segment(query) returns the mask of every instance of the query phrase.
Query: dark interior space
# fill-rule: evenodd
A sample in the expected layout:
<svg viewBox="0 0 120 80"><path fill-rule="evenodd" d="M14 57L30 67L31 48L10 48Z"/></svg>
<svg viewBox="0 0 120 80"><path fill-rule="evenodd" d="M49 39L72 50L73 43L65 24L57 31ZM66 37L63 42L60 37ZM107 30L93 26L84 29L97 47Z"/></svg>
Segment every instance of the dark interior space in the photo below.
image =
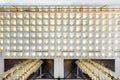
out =
<svg viewBox="0 0 120 80"><path fill-rule="evenodd" d="M43 59L42 61L44 62L38 70L32 74L31 75L29 78L30 79L37 79L38 77L38 79L42 78L47 79L53 79L54 77L54 60L52 59ZM5 67L5 71L6 71L18 64L21 63L21 62L27 60L25 59L5 59L5 65L4 63Z"/></svg>
<svg viewBox="0 0 120 80"><path fill-rule="evenodd" d="M115 71L115 60L113 59L94 59L92 60L100 64L113 71Z"/></svg>
<svg viewBox="0 0 120 80"><path fill-rule="evenodd" d="M64 75L66 79L72 79L76 78L83 79L90 79L90 77L86 74L84 72L83 73L81 69L79 69L75 63L76 59L65 59L64 62ZM115 63L114 59L94 59L92 60L100 64L105 66L107 68L113 71L115 70ZM78 72L78 73L77 74L77 72Z"/></svg>
<svg viewBox="0 0 120 80"><path fill-rule="evenodd" d="M77 59L65 59L64 62L64 75L65 79L78 79L76 78L83 79L87 79L88 80L89 78L89 76L81 71L77 66L75 62ZM77 69L79 72L77 74Z"/></svg>
<svg viewBox="0 0 120 80"><path fill-rule="evenodd" d="M75 63L76 60L69 59L65 59L64 62L64 77L67 78L76 78L77 65Z"/></svg>
<svg viewBox="0 0 120 80"><path fill-rule="evenodd" d="M28 60L26 59L5 59L4 62L4 67L5 65L4 71L6 71L18 64L22 62L23 61Z"/></svg>
<svg viewBox="0 0 120 80"><path fill-rule="evenodd" d="M44 62L41 67L42 69L42 75L44 75L40 78L49 79L53 79L54 77L54 60L52 59L44 59L43 62Z"/></svg>
<svg viewBox="0 0 120 80"><path fill-rule="evenodd" d="M82 70L78 68L75 62L77 59L65 59L64 62L64 78L67 79L90 79L88 75L83 72L82 71ZM52 59L43 59L42 61L44 62L38 70L32 74L31 75L29 78L30 79L41 79L39 78L44 79L53 79L54 77L54 60ZM93 59L93 61L94 61L102 65L103 65L113 71L115 71L115 63L114 59ZM5 67L5 71L6 71L18 64L24 61L25 60L27 59L5 59L5 65L4 63Z"/></svg>
<svg viewBox="0 0 120 80"><path fill-rule="evenodd" d="M42 61L44 62L38 70L32 74L31 75L29 78L30 79L53 79L54 77L54 60L52 59L43 59Z"/></svg>

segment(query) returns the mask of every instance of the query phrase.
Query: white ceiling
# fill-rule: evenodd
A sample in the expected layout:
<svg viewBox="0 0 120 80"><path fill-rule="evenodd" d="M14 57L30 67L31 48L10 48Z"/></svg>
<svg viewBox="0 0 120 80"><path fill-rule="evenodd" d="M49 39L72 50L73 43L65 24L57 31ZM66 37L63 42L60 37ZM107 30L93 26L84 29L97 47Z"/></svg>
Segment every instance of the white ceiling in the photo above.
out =
<svg viewBox="0 0 120 80"><path fill-rule="evenodd" d="M120 4L120 0L0 0L0 5L119 5Z"/></svg>

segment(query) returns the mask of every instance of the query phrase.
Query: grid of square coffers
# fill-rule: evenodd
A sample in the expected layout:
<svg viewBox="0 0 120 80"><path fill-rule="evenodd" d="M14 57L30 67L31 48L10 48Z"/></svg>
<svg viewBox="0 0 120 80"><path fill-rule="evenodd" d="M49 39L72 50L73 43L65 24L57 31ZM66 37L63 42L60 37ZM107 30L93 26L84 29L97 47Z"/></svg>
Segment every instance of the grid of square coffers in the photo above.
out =
<svg viewBox="0 0 120 80"><path fill-rule="evenodd" d="M33 57L38 56L36 57L45 56L45 57L52 56L52 57L59 56L65 56L63 57L70 56L70 57L77 56L91 56L89 57L95 56L97 57L102 56L117 56L120 50L120 11L116 12L105 12L101 11L101 12L94 11L90 11L86 12L82 11L76 12L78 11L73 12L55 11L52 12L48 11L46 12L0 12L0 51L2 54L3 52L6 57L13 56L11 57L24 56L31 56Z"/></svg>

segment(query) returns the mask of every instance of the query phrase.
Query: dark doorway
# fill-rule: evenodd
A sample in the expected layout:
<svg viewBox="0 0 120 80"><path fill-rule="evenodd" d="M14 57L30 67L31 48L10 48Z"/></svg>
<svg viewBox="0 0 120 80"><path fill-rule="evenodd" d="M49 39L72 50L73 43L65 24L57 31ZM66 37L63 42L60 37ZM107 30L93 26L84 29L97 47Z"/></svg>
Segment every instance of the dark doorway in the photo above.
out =
<svg viewBox="0 0 120 80"><path fill-rule="evenodd" d="M89 76L81 71L81 70L77 67L76 63L75 63L76 59L66 59L64 60L64 77L65 77L65 79L77 79L78 77L79 79L89 79ZM79 72L78 71L79 71ZM78 72L78 73L77 72Z"/></svg>

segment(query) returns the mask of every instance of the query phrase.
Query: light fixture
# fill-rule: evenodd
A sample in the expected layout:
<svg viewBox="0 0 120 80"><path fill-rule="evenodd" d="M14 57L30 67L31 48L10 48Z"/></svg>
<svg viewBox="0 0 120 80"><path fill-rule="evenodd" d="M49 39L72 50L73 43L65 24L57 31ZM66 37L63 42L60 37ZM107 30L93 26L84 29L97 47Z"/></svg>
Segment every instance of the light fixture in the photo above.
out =
<svg viewBox="0 0 120 80"><path fill-rule="evenodd" d="M42 40L37 40L37 43L40 44L42 43ZM46 42L46 41L45 40L45 42Z"/></svg>
<svg viewBox="0 0 120 80"><path fill-rule="evenodd" d="M69 16L69 18L73 19L75 16L75 14L74 13L70 13Z"/></svg>
<svg viewBox="0 0 120 80"><path fill-rule="evenodd" d="M57 50L61 50L61 46L57 46Z"/></svg>
<svg viewBox="0 0 120 80"><path fill-rule="evenodd" d="M56 34L52 33L50 34L51 38L54 38L56 36L54 35Z"/></svg>
<svg viewBox="0 0 120 80"><path fill-rule="evenodd" d="M48 46L45 46L44 49L47 50L48 50Z"/></svg>
<svg viewBox="0 0 120 80"><path fill-rule="evenodd" d="M42 55L41 51L39 54L38 52L38 56L42 56Z"/></svg>
<svg viewBox="0 0 120 80"><path fill-rule="evenodd" d="M86 55L86 53L82 53L82 56L85 57Z"/></svg>
<svg viewBox="0 0 120 80"><path fill-rule="evenodd" d="M57 53L57 56L60 57L61 55L61 53Z"/></svg>
<svg viewBox="0 0 120 80"><path fill-rule="evenodd" d="M11 47L7 46L6 45L5 50L10 50L10 48Z"/></svg>
<svg viewBox="0 0 120 80"><path fill-rule="evenodd" d="M35 53L33 51L32 56L35 56Z"/></svg>
<svg viewBox="0 0 120 80"><path fill-rule="evenodd" d="M3 19L3 14L0 14L0 18Z"/></svg>
<svg viewBox="0 0 120 80"><path fill-rule="evenodd" d="M61 17L62 13L58 13L57 12L56 17L60 19L62 16Z"/></svg>
<svg viewBox="0 0 120 80"><path fill-rule="evenodd" d="M17 13L17 18L23 18L23 14L21 13Z"/></svg>
<svg viewBox="0 0 120 80"><path fill-rule="evenodd" d="M105 57L106 56L105 53L102 53L102 57Z"/></svg>
<svg viewBox="0 0 120 80"><path fill-rule="evenodd" d="M116 54L113 56L118 57L119 56L118 53L114 53Z"/></svg>
<svg viewBox="0 0 120 80"><path fill-rule="evenodd" d="M64 19L68 18L68 14L66 13L64 13L63 16L63 18L66 18Z"/></svg>
<svg viewBox="0 0 120 80"><path fill-rule="evenodd" d="M61 40L57 40L57 44L60 44L61 42Z"/></svg>
<svg viewBox="0 0 120 80"><path fill-rule="evenodd" d="M29 14L27 13L26 13L22 16L25 16L23 17L28 19L29 18Z"/></svg>
<svg viewBox="0 0 120 80"><path fill-rule="evenodd" d="M25 46L24 50L25 48L25 50L29 50L29 46Z"/></svg>
<svg viewBox="0 0 120 80"><path fill-rule="evenodd" d="M47 38L48 38L48 33L44 34L44 37Z"/></svg>
<svg viewBox="0 0 120 80"><path fill-rule="evenodd" d="M35 46L31 46L31 48L30 49L34 51L35 50Z"/></svg>
<svg viewBox="0 0 120 80"><path fill-rule="evenodd" d="M90 7L91 8L90 10L87 6L84 10L84 8L76 7L71 7L66 7L40 7L37 9L33 8L29 8L29 10L25 11L27 9L21 8L20 13L19 11L10 13L12 12L11 11L10 9L6 14L4 11L7 8L3 9L3 11L4 12L0 12L0 52L5 51L5 55L6 55L6 51L13 50L27 51L31 51L32 52L28 54L35 58L36 54L34 51L39 50L37 51L47 50L45 51L50 51L50 53L39 53L36 55L46 57L49 55L55 57L55 51L58 58L59 57L60 57L62 53L60 52L70 50L70 51L74 51L76 56L80 56L80 53L82 53L82 56L86 56L90 57L94 56L99 57L103 57L107 56L110 57L114 56L118 56L118 53L113 53L110 51L119 51L119 27L120 21L118 20L119 18L119 12L115 9L110 9L108 8L109 13L105 13L108 12L103 10L105 9L102 9ZM16 53L16 55L12 53L8 54L17 58L17 54L20 56L26 56L26 51L25 53ZM89 51L93 51L93 50L98 51L100 50L102 52L101 54L96 52L94 55L92 52L89 53ZM72 53L67 53L67 55L72 56L70 57L74 56L74 53L70 52ZM104 11L101 13L96 13L96 11L101 11L99 10ZM112 10L116 11L118 12L116 13L111 13ZM107 53L105 52L104 54L104 51L108 51Z"/></svg>
<svg viewBox="0 0 120 80"><path fill-rule="evenodd" d="M46 18L48 18L48 13L44 13L43 17Z"/></svg>
<svg viewBox="0 0 120 80"><path fill-rule="evenodd" d="M22 56L24 54L21 52L20 51L19 56Z"/></svg>
<svg viewBox="0 0 120 80"><path fill-rule="evenodd" d="M53 46L51 46L50 49L53 50L56 48Z"/></svg>
<svg viewBox="0 0 120 80"><path fill-rule="evenodd" d="M73 50L75 48L72 46L70 46L70 50Z"/></svg>
<svg viewBox="0 0 120 80"><path fill-rule="evenodd" d="M41 26L43 24L42 20L37 20L37 25ZM45 24L46 24L46 23L45 22Z"/></svg>
<svg viewBox="0 0 120 80"><path fill-rule="evenodd" d="M80 40L76 40L76 44L80 44Z"/></svg>
<svg viewBox="0 0 120 80"><path fill-rule="evenodd" d="M36 19L34 18L36 17L35 14L30 14L30 18Z"/></svg>
<svg viewBox="0 0 120 80"><path fill-rule="evenodd" d="M42 18L42 13L37 13L37 18L40 19Z"/></svg>
<svg viewBox="0 0 120 80"><path fill-rule="evenodd" d="M29 53L27 52L26 51L25 56L29 56Z"/></svg>
<svg viewBox="0 0 120 80"><path fill-rule="evenodd" d="M81 55L78 53L76 53L76 56L79 57Z"/></svg>
<svg viewBox="0 0 120 80"><path fill-rule="evenodd" d="M68 29L68 27L64 27L63 30L64 31L66 32Z"/></svg>
<svg viewBox="0 0 120 80"><path fill-rule="evenodd" d="M83 46L82 49L84 51L88 48L85 46Z"/></svg>
<svg viewBox="0 0 120 80"><path fill-rule="evenodd" d="M72 44L74 43L74 40L70 40L69 43ZM77 43L79 43L78 41Z"/></svg>
<svg viewBox="0 0 120 80"><path fill-rule="evenodd" d="M76 46L76 50L80 50L80 46Z"/></svg>
<svg viewBox="0 0 120 80"><path fill-rule="evenodd" d="M48 40L44 40L44 43L47 44L48 44ZM39 41L41 41L40 45L42 42L42 40Z"/></svg>
<svg viewBox="0 0 120 80"><path fill-rule="evenodd" d="M5 54L6 57L9 57L10 55L9 51L8 53L7 51Z"/></svg>
<svg viewBox="0 0 120 80"><path fill-rule="evenodd" d="M78 19L82 17L82 15L78 13L76 13L76 18Z"/></svg>
<svg viewBox="0 0 120 80"><path fill-rule="evenodd" d="M51 55L53 58L55 54L52 52Z"/></svg>
<svg viewBox="0 0 120 80"><path fill-rule="evenodd" d="M16 52L13 52L12 54L15 58L16 56Z"/></svg>
<svg viewBox="0 0 120 80"><path fill-rule="evenodd" d="M76 26L78 27L76 27L76 32L80 32L81 31L81 27Z"/></svg>
<svg viewBox="0 0 120 80"><path fill-rule="evenodd" d="M65 52L63 54L64 57L67 57L68 54Z"/></svg>
<svg viewBox="0 0 120 80"><path fill-rule="evenodd" d="M108 53L108 56L111 57L112 55L112 53Z"/></svg>
<svg viewBox="0 0 120 80"><path fill-rule="evenodd" d="M55 18L55 13L50 13L50 18L53 18L51 19Z"/></svg>
<svg viewBox="0 0 120 80"><path fill-rule="evenodd" d="M74 55L74 53L70 52L70 56L73 57Z"/></svg>
<svg viewBox="0 0 120 80"><path fill-rule="evenodd" d="M70 33L69 37L70 35L70 38L72 38L74 37L74 33Z"/></svg>
<svg viewBox="0 0 120 80"><path fill-rule="evenodd" d="M89 53L89 57L92 57L93 55L93 53Z"/></svg>
<svg viewBox="0 0 120 80"><path fill-rule="evenodd" d="M68 41L67 40L63 40L63 43L66 44L67 44Z"/></svg>
<svg viewBox="0 0 120 80"><path fill-rule="evenodd" d="M46 52L44 54L46 58L48 55L48 53Z"/></svg>
<svg viewBox="0 0 120 80"><path fill-rule="evenodd" d="M94 54L97 56L95 57L99 57L99 53Z"/></svg>

